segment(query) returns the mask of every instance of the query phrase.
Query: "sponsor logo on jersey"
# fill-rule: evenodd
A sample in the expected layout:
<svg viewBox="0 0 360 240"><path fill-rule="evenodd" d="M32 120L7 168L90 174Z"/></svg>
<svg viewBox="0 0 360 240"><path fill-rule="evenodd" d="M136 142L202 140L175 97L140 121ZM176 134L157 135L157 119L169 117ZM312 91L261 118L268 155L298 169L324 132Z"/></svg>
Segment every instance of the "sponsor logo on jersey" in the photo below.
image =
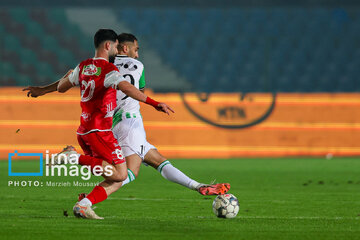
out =
<svg viewBox="0 0 360 240"><path fill-rule="evenodd" d="M84 121L88 121L90 118L90 114L86 113L87 112L82 112L81 117L82 117Z"/></svg>
<svg viewBox="0 0 360 240"><path fill-rule="evenodd" d="M268 118L274 110L276 99L276 93L270 93L257 94L249 93L245 94L243 93L223 94L215 93L181 93L180 95L185 106L190 113L200 120L214 126L229 129L239 129L253 126L262 122Z"/></svg>
<svg viewBox="0 0 360 240"><path fill-rule="evenodd" d="M132 62L131 61L127 61L129 62L117 64L116 65L118 68L119 66L124 68L130 71L134 71L138 69L138 66Z"/></svg>
<svg viewBox="0 0 360 240"><path fill-rule="evenodd" d="M99 76L101 73L101 68L99 67L94 66L96 65L91 64L89 65L87 65L83 67L83 69L82 74L87 76L91 76L94 75Z"/></svg>

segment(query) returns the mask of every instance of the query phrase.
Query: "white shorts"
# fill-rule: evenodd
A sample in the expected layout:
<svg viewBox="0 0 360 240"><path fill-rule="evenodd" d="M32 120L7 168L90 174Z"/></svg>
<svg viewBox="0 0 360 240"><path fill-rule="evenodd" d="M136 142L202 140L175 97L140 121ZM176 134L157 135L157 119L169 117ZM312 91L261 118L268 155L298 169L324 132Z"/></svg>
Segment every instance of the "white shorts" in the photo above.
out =
<svg viewBox="0 0 360 240"><path fill-rule="evenodd" d="M131 118L126 118L124 113L121 121L115 125L112 131L116 139L117 139L125 157L135 154L139 155L143 161L145 156L150 149L156 149L154 146L147 142L146 138L146 134L144 128L142 118L139 112L136 114L131 114ZM133 117L136 116L136 118Z"/></svg>

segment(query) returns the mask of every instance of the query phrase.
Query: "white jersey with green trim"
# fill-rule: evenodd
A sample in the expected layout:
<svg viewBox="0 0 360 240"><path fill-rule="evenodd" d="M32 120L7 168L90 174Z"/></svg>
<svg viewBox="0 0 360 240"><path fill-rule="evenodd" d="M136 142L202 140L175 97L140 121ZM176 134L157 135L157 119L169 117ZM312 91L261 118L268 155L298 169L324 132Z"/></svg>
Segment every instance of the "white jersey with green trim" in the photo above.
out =
<svg viewBox="0 0 360 240"><path fill-rule="evenodd" d="M115 58L114 65L118 68L120 73L126 80L137 88L141 90L145 88L145 81L144 66L141 62L137 60L124 55L117 55ZM114 112L127 113L139 113L140 109L140 105L138 101L126 95L121 91L117 91L117 106Z"/></svg>

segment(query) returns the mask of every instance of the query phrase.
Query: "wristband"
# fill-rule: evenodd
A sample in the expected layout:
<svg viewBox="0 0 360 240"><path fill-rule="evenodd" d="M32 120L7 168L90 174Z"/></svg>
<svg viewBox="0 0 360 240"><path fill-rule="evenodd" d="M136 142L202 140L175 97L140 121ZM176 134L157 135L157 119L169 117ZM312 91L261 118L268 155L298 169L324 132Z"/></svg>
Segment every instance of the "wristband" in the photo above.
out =
<svg viewBox="0 0 360 240"><path fill-rule="evenodd" d="M154 100L149 97L147 97L145 103L150 105L154 107L157 107L159 103L160 102L158 102Z"/></svg>

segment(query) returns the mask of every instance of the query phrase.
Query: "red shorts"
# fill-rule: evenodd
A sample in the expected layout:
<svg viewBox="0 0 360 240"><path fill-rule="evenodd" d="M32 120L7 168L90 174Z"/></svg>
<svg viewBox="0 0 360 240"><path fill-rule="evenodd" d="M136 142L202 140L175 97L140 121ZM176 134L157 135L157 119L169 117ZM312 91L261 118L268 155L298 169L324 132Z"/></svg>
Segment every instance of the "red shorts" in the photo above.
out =
<svg viewBox="0 0 360 240"><path fill-rule="evenodd" d="M97 132L92 132L85 135L77 135L78 142L84 152L84 154L90 156L102 159L106 161L110 164L120 164L126 161L118 142L113 135L112 131L95 131Z"/></svg>

